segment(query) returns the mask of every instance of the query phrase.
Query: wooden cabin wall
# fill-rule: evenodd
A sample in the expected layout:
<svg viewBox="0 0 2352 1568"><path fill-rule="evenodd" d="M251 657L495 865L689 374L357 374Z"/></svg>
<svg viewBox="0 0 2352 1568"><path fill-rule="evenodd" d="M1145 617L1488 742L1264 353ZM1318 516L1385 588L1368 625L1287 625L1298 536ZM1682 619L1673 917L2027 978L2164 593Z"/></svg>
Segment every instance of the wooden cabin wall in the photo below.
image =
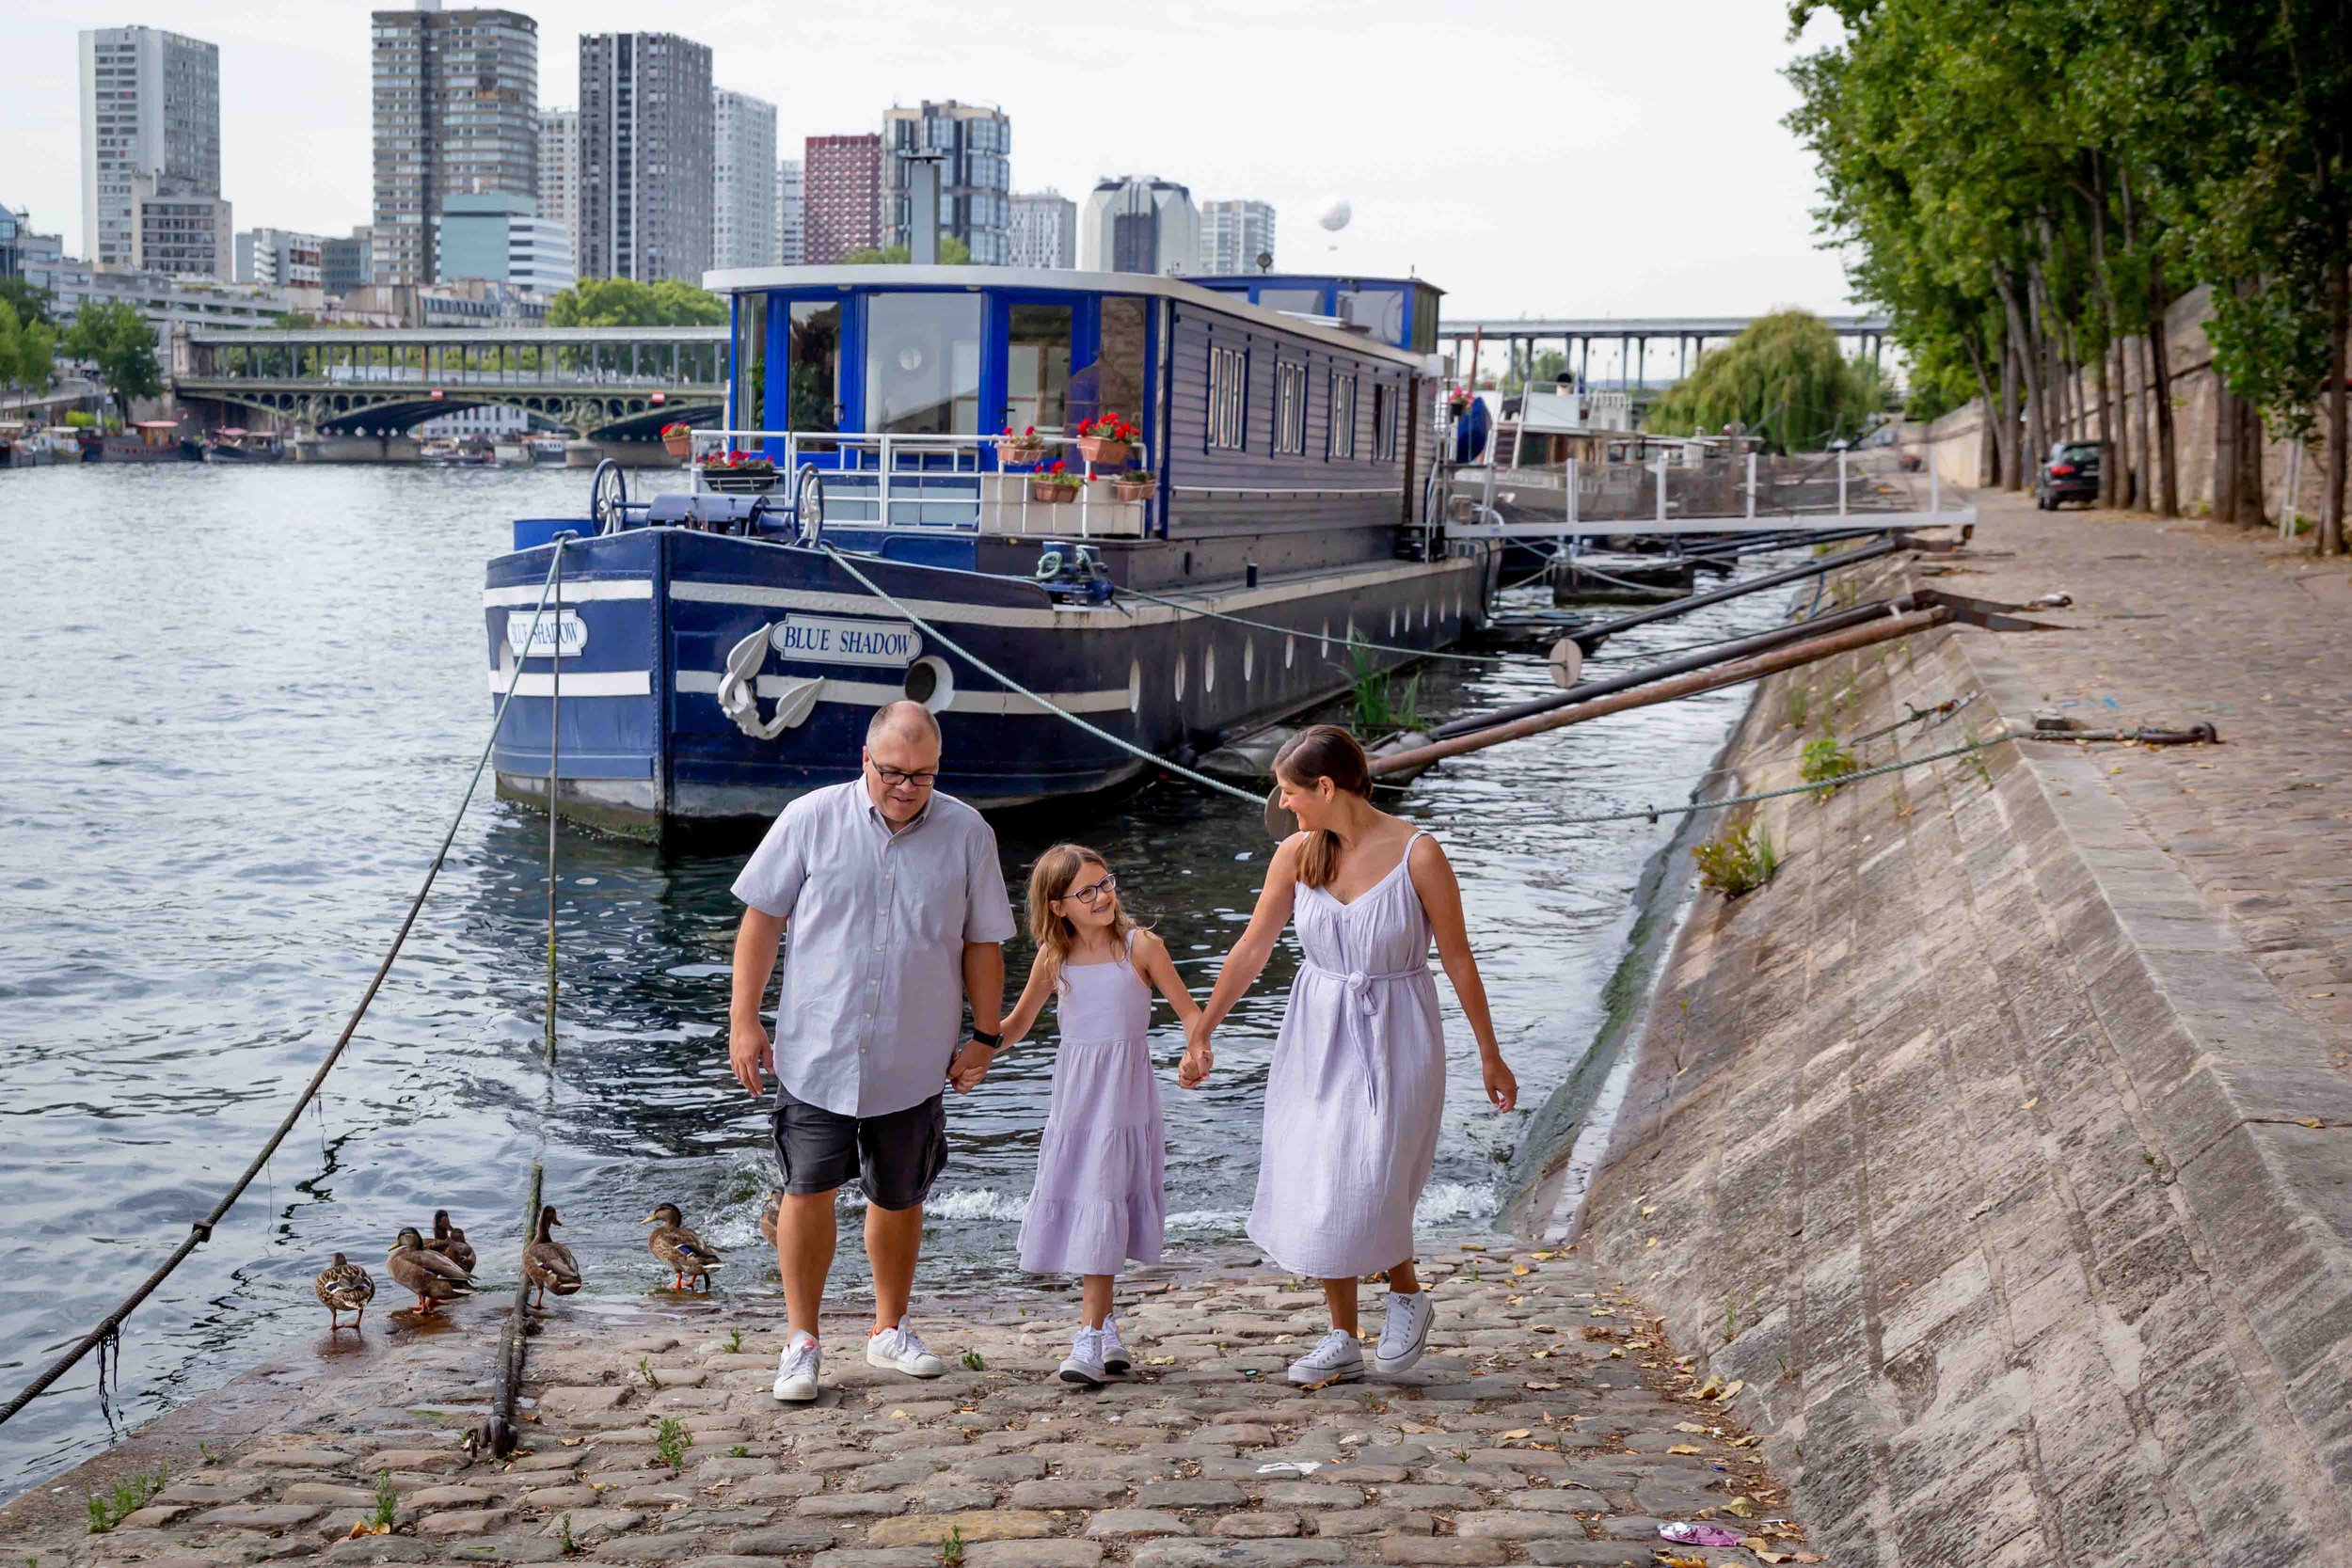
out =
<svg viewBox="0 0 2352 1568"><path fill-rule="evenodd" d="M1386 559L1393 553L1393 533L1366 531L1360 551L1335 546L1332 531L1393 531L1404 513L1404 447L1420 422L1407 405L1410 368L1180 305L1174 310L1166 467L1170 487L1168 537L1172 543L1236 534L1279 535L1301 530L1327 537L1323 559ZM1249 355L1244 450L1206 450L1208 356L1211 345L1246 348ZM1274 453L1275 365L1278 357L1306 361L1308 403L1303 454ZM1327 458L1331 411L1330 374L1335 368L1358 374L1354 458ZM1372 416L1375 382L1387 385L1399 425L1398 454L1387 462L1375 460ZM1200 494L1200 489L1305 492L1286 494Z"/></svg>

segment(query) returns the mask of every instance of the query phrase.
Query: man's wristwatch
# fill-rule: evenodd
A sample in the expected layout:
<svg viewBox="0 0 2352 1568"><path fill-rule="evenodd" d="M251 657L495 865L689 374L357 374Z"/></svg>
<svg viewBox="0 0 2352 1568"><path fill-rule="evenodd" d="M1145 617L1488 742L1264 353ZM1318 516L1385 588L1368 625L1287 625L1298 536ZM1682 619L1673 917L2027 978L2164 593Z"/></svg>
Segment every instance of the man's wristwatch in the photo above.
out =
<svg viewBox="0 0 2352 1568"><path fill-rule="evenodd" d="M1001 1048L1003 1041L1003 1035L979 1030L976 1028L971 1033L971 1037L977 1042L990 1049L993 1053Z"/></svg>

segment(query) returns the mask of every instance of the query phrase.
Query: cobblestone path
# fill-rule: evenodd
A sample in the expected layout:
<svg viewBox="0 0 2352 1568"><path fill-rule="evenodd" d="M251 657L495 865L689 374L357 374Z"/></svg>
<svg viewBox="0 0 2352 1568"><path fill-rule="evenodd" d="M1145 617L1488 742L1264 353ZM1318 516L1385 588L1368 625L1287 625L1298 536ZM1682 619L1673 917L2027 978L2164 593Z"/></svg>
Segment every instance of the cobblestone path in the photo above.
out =
<svg viewBox="0 0 2352 1568"><path fill-rule="evenodd" d="M1008 1309L916 1323L952 1365L948 1376L924 1383L866 1366L859 1318L829 1319L825 1391L813 1406L784 1407L770 1395L782 1325L777 1297L551 1313L532 1346L528 1436L511 1463L471 1460L462 1435L478 1409L493 1315L280 1407L242 1441L212 1450L105 1535L23 1544L38 1563L142 1561L177 1568L244 1561L810 1564L817 1568L936 1568L1349 1564L1625 1564L1813 1561L1740 1420L1740 1390L1704 1384L1680 1369L1651 1318L1572 1253L1494 1250L1426 1266L1438 1308L1431 1355L1403 1378L1302 1392L1281 1383L1282 1369L1326 1325L1311 1284L1276 1276L1222 1276L1150 1287L1120 1308L1136 1372L1096 1393L1050 1381L1073 1325ZM1657 1529L1675 1519L1714 1521L1748 1535L1750 1547L1668 1547ZM387 1534L353 1534L377 1513L380 1487L393 1524Z"/></svg>

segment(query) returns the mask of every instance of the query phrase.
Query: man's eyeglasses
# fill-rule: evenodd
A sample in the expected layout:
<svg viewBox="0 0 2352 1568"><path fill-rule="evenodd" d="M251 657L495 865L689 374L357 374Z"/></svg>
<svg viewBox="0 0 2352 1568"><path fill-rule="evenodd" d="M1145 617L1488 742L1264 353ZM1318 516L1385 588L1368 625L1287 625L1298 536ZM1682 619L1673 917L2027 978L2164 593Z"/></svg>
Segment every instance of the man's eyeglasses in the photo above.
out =
<svg viewBox="0 0 2352 1568"><path fill-rule="evenodd" d="M881 781L887 786L896 788L910 787L928 789L935 784L938 775L937 768L912 772L870 763Z"/></svg>
<svg viewBox="0 0 2352 1568"><path fill-rule="evenodd" d="M1077 889L1065 896L1069 899L1084 903L1090 907L1096 904L1112 893L1116 886L1115 877L1107 872L1101 879L1085 887Z"/></svg>

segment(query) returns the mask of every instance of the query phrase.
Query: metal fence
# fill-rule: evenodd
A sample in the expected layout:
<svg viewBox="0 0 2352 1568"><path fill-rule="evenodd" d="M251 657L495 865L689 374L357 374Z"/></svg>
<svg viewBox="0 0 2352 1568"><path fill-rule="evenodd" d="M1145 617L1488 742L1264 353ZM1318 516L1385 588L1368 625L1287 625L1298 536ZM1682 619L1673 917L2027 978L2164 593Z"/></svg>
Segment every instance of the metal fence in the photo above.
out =
<svg viewBox="0 0 2352 1568"><path fill-rule="evenodd" d="M1788 454L1709 454L1679 463L1668 452L1645 462L1580 463L1513 468L1483 464L1454 467L1444 480L1444 512L1450 530L1475 533L1548 534L1637 524L1670 531L1756 523L1836 524L1894 518L1958 520L1958 514L1948 514L1933 469L1908 470L1891 450Z"/></svg>

